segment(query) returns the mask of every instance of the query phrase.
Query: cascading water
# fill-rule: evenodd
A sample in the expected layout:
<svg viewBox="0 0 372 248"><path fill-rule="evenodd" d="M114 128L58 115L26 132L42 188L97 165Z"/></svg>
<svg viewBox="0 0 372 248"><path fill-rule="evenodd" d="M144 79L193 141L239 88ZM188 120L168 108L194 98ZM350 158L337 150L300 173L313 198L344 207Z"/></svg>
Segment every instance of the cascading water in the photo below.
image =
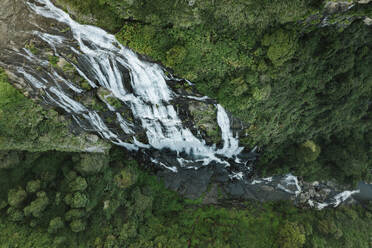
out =
<svg viewBox="0 0 372 248"><path fill-rule="evenodd" d="M190 94L180 95L171 90L166 81L176 80L167 76L164 69L157 64L141 60L135 53L121 45L114 36L97 27L77 23L67 13L56 7L48 0L39 0L32 2L27 2L27 6L36 14L54 21L68 31L48 30L36 24L32 30L24 31L40 41L50 50L49 57L63 58L64 66L69 65L90 88L98 92L108 111L101 113L82 101L88 90L65 76L62 70L58 69L45 57L33 53L28 48L7 50L7 56L15 58L13 63L0 62L0 65L6 65L9 70L21 77L39 93L45 102L61 108L67 113L85 130L97 132L101 136L115 144L134 151L147 151L151 161L171 173L177 173L181 170L196 170L213 166L224 170L228 179L234 182L239 181L243 194L258 187L269 186L274 189L295 197L300 196L302 189L296 176L291 175L251 180L247 176L251 170L249 162L255 160L255 149L243 155L244 148L239 146L238 133L231 130L231 124L228 115L222 106L216 103L210 103L210 99ZM189 101L197 101L213 105L216 111L216 122L220 129L222 145L209 144L199 135L186 126L172 102L180 97ZM322 202L308 200L307 204L320 209L328 205L337 206L358 191L346 191L335 195ZM160 156L152 156L152 151L172 154L168 157ZM125 107L119 107L109 100L114 99ZM109 123L103 115L110 115L111 122L116 124ZM122 109L127 109L130 113L125 115ZM143 134L139 139L138 134Z"/></svg>
<svg viewBox="0 0 372 248"><path fill-rule="evenodd" d="M81 76L85 78L92 87L102 87L106 89L116 98L129 107L133 115L141 124L146 133L148 144L143 144L135 139L130 143L122 141L118 134L110 130L97 112L87 108L72 98L59 86L60 80L78 95L84 92L52 68L52 75L48 78L41 77L37 79L30 73L26 72L23 67L18 67L18 72L23 74L37 88L42 88L46 94L46 100L52 102L69 113L79 122L83 119L91 124L92 128L102 136L116 144L131 150L137 150L139 148L169 149L179 153L184 153L189 159L180 160L180 166L185 166L190 159L196 159L204 165L208 165L212 160L225 166L231 166L226 160L232 158L238 163L247 163L240 161L237 157L243 148L238 146L238 139L233 136L230 130L229 118L222 106L217 105L217 117L219 126L222 132L223 148L219 150L213 146L207 146L204 141L194 136L190 130L184 127L174 108L170 102L176 94L167 86L164 70L157 64L141 61L135 53L119 44L113 35L107 33L101 29L92 26L82 25L72 20L68 14L57 8L50 1L42 0L37 2L44 5L29 3L30 8L38 14L45 17L53 19L68 26L79 50L72 47L66 47L66 37L33 31L33 34L49 44L53 48L55 56L63 57L60 53L60 49L68 49L89 67L81 68L79 63L72 63ZM130 124L117 112L117 119L124 133L129 134L134 133ZM27 59L48 66L48 61L41 61L26 50L21 55ZM124 87L125 81L120 67L124 67L129 71L130 79L130 90ZM50 79L54 81L54 86L46 86ZM109 108L115 111L113 107L107 104Z"/></svg>

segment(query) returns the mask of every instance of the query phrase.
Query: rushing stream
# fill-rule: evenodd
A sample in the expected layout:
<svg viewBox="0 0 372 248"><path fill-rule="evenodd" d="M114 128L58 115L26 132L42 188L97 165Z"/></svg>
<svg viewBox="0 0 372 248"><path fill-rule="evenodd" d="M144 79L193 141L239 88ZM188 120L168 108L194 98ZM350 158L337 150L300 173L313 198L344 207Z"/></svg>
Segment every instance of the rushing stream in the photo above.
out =
<svg viewBox="0 0 372 248"><path fill-rule="evenodd" d="M114 36L97 27L79 24L62 10L56 7L48 0L26 1L30 15L37 15L42 21L32 23L32 28L20 31L25 33L49 52L42 54L34 51L31 45L24 47L9 47L1 52L0 65L27 82L37 94L41 96L44 102L64 110L79 126L87 131L98 133L101 137L129 150L142 152L156 165L164 170L168 178L187 174L195 180L199 180L197 174L205 174L208 179L213 176L209 171L215 170L220 174L220 182L229 182L230 191L241 197L260 199L259 192L268 188L271 195L280 195L279 199L286 198L297 199L304 191L296 176L289 175L250 180L251 166L256 156L255 149L249 151L239 146L238 131L231 128L231 119L223 107L209 98L193 94L180 94L169 87L170 82L176 83L184 80L174 78L159 65L145 60L118 42ZM188 102L199 102L212 107L216 113L216 123L220 131L221 140L220 145L205 141L201 132L193 126L186 125L187 117L181 115L179 108L175 106L177 101ZM310 195L304 204L321 209L330 205L335 207L360 191L331 192L322 201ZM104 111L95 109L91 99L87 99L88 94L98 94L104 105ZM79 77L68 77L66 72L62 68L72 71ZM56 59L55 64L50 60ZM255 196L250 197L248 192Z"/></svg>

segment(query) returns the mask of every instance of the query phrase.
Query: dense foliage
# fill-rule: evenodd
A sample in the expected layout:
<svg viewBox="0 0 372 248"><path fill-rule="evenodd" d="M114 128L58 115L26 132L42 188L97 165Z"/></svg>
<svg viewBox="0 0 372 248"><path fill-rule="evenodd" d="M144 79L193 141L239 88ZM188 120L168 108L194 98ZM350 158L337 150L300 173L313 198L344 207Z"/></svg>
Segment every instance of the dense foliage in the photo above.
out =
<svg viewBox="0 0 372 248"><path fill-rule="evenodd" d="M99 155L79 153L46 152L40 153L20 152L13 156L19 157L6 169L0 169L0 242L3 247L132 247L232 247L281 247L285 248L306 247L349 247L366 248L370 247L370 233L372 229L372 214L361 207L350 207L320 211L297 209L290 203L243 203L232 208L224 208L220 206L202 206L199 201L185 200L165 189L155 176L150 176L148 172L139 169L137 162L119 148L111 150L109 155ZM2 152L3 158L8 153Z"/></svg>
<svg viewBox="0 0 372 248"><path fill-rule="evenodd" d="M46 151L55 149L62 151L71 151L84 150L85 146L92 145L108 149L109 145L102 141L94 142L94 144L85 137L72 135L69 129L69 123L64 117L59 115L54 109L46 109L23 96L20 92L9 84L5 73L0 67L0 150L18 150L41 151Z"/></svg>
<svg viewBox="0 0 372 248"><path fill-rule="evenodd" d="M99 25L110 31L118 31L117 36L122 43L170 68L178 75L192 80L199 91L217 99L233 113L247 123L247 137L241 141L248 146L259 145L264 148L259 167L262 173L283 172L291 171L311 179L336 178L341 181L352 182L370 178L372 148L371 111L372 79L369 67L372 61L370 28L351 16L370 15L371 5L340 15L329 16L329 25L320 27L322 0L233 1L229 0L172 1L168 0L139 1L115 0L56 1L73 11L82 21ZM242 203L230 208L222 206L203 206L200 201L185 200L165 189L163 185L129 154L118 148L111 149L110 154L89 154L81 152L83 144L69 134L67 126L55 111L44 109L28 100L8 84L5 74L0 71L0 247L7 247L249 247L348 247L371 248L372 216L367 205L318 211L294 208L290 203Z"/></svg>
<svg viewBox="0 0 372 248"><path fill-rule="evenodd" d="M69 4L83 13L95 14L101 8L111 12L123 26L117 36L118 40L140 53L146 55L170 68L178 75L193 81L200 92L216 99L247 124L246 137L241 141L248 147L258 145L264 149L258 168L264 174L281 173L291 171L308 179L328 179L333 178L346 183L354 183L360 180L371 180L371 174L367 172L372 168L370 145L370 101L372 94L372 73L369 67L372 61L370 28L358 17L371 16L372 4L359 6L346 13L336 13L327 16L328 24L324 25L324 1L227 1L155 1L93 0L84 2L69 0ZM307 155L302 148L305 142L315 142L319 152L310 161L305 156L312 156L310 149ZM95 23L104 27L114 25ZM63 5L68 4L56 1Z"/></svg>
<svg viewBox="0 0 372 248"><path fill-rule="evenodd" d="M180 198L176 193L166 190L156 177L143 170L144 165L139 166L135 159L121 148L114 148L107 154L72 153L52 151L40 152L30 152L20 142L16 150L0 150L0 247L121 247L281 247L356 247L361 248L370 246L370 233L372 229L372 214L361 207L351 207L319 211L297 209L290 203L241 203L235 207L212 206L202 205L203 199L192 201ZM39 106L31 103L7 83L6 77L2 73L1 110L5 113L10 108L29 106L29 111L41 110ZM18 117L19 128L28 123L29 119ZM309 142L304 144L303 149L316 149L316 144ZM18 130L7 129L9 138L13 137ZM36 137L44 134L44 129L36 129Z"/></svg>

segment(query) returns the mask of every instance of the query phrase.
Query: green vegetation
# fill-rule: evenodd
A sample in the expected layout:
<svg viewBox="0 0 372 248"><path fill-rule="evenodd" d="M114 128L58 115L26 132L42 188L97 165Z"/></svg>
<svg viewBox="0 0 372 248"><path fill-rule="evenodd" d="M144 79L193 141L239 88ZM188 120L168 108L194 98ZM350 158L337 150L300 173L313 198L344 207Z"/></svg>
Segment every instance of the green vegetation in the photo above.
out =
<svg viewBox="0 0 372 248"><path fill-rule="evenodd" d="M3 150L0 154L0 242L3 247L182 247L347 247L369 247L372 217L368 211L360 207L339 208L320 211L296 209L291 203L244 203L238 208L227 208L201 205L202 200L192 201L180 198L176 193L166 190L156 177L140 169L136 161L121 148L112 148L109 154L67 153L54 151L42 152L35 152L27 146L18 146L17 151ZM27 100L6 82L6 77L2 73L1 110L10 119L10 109L25 108L43 110ZM313 141L307 140L298 147L308 162L313 162L320 153L319 146ZM39 128L35 132L36 141L45 132ZM6 137L12 138L16 133L8 130ZM25 138L19 137L20 144L29 137L27 131ZM17 123L24 123L25 119L18 116Z"/></svg>
<svg viewBox="0 0 372 248"><path fill-rule="evenodd" d="M202 102L197 102L190 104L189 109L190 113L193 118L193 122L198 128L198 130L204 131L207 135L205 140L211 143L217 144L222 141L221 140L221 135L219 127L217 123L217 113L216 109L213 105L201 103Z"/></svg>
<svg viewBox="0 0 372 248"><path fill-rule="evenodd" d="M68 151L83 151L91 146L96 146L104 151L109 149L110 145L102 141L98 141L98 144L90 141L88 135L73 136L69 130L69 122L63 117L58 115L56 111L44 109L39 105L24 97L21 93L8 83L7 77L4 71L0 69L0 150L18 150L41 151L53 150Z"/></svg>
<svg viewBox="0 0 372 248"><path fill-rule="evenodd" d="M329 26L319 27L322 0L264 0L258 1L208 0L186 1L156 0L151 1L109 0L57 0L64 8L72 10L80 21L98 25L117 34L119 41L140 53L145 54L173 70L175 74L193 81L200 92L216 99L247 124L243 143L249 147L258 144L264 151L257 167L262 174L293 172L310 180L335 178L341 182L354 183L362 179L371 180L372 156L371 100L372 92L372 60L370 31L358 16L371 15L371 4L346 13L329 16ZM289 202L264 203L242 202L234 207L204 206L202 198L195 201L180 198L176 193L166 190L163 184L123 149L115 147L106 154L83 153L92 143L88 136L72 136L68 130L68 122L54 111L44 109L25 97L9 84L4 72L0 71L0 247L93 247L97 248L120 247L217 247L279 247L283 248L322 247L370 248L371 244L372 221L371 206L352 206L320 211L296 208ZM215 111L207 107L203 112L191 111L195 122L217 143L219 129L209 123L215 119ZM51 65L71 74L75 69L50 55L49 60ZM117 108L121 108L121 102L113 102L104 91L100 96ZM103 104L96 99L90 104L98 110L104 110ZM34 54L41 52L30 42L26 47ZM88 83L80 78L78 83L86 90L90 89ZM107 152L110 146L98 140L100 146Z"/></svg>
<svg viewBox="0 0 372 248"><path fill-rule="evenodd" d="M48 56L49 63L52 65L50 66L57 67L57 65L59 61L59 57L51 55Z"/></svg>
<svg viewBox="0 0 372 248"><path fill-rule="evenodd" d="M371 174L366 172L372 168L369 137L371 132L369 99L372 93L372 74L368 65L372 63L370 30L359 17L371 16L372 10L371 4L359 6L345 13L336 12L328 16L329 25L321 27L324 1L320 0L232 1L228 0L210 1L170 1L166 0L140 1L109 0L101 1L90 0L82 3L68 0L77 9L95 15L91 9L101 7L122 21L122 28L116 35L120 42L138 52L144 54L170 68L177 75L193 81L200 93L216 99L231 112L246 123L245 137L240 141L248 147L259 145L264 151L257 167L262 175L277 173L293 172L308 179L328 179L336 177L339 182L354 183L360 180L371 180ZM319 149L319 153L310 161L301 146L311 140ZM344 146L355 146L365 152L363 156L357 156L354 151ZM338 159L338 151L344 151L343 160ZM207 130L212 136L217 130Z"/></svg>
<svg viewBox="0 0 372 248"><path fill-rule="evenodd" d="M102 100L100 101L106 102L117 109L123 106L123 104L119 99L115 98L111 92L106 89L102 88L99 88L98 93L98 97Z"/></svg>
<svg viewBox="0 0 372 248"><path fill-rule="evenodd" d="M38 153L22 152L19 161L9 169L0 169L0 200L8 203L0 212L0 243L5 247L12 247L16 245L24 247L180 247L278 247L286 248L309 247L348 247L369 248L372 228L372 214L361 207L345 207L320 211L295 208L290 202L265 203L243 202L239 207L225 208L218 206L205 206L180 198L176 193L168 191L157 178L140 169L136 161L120 147L111 150L110 154L92 158L90 165L95 168L95 162L110 160L107 167L88 174L82 174L76 170L77 166L91 155L75 153L51 152ZM36 185L37 192L24 191L32 184Z"/></svg>

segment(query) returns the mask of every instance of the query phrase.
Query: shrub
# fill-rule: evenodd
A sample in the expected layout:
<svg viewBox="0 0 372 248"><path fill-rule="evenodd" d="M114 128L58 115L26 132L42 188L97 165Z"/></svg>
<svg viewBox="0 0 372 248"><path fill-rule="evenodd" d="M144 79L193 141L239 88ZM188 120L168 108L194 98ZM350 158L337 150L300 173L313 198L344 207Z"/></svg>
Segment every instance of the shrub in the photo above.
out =
<svg viewBox="0 0 372 248"><path fill-rule="evenodd" d="M86 223L82 220L80 219L76 219L78 220L74 220L70 223L70 227L73 232L75 232L75 233L84 231L86 227Z"/></svg>
<svg viewBox="0 0 372 248"><path fill-rule="evenodd" d="M298 248L302 247L305 243L306 237L305 239L305 235L297 223L286 221L282 227L280 228L278 236L278 243L281 248Z"/></svg>
<svg viewBox="0 0 372 248"><path fill-rule="evenodd" d="M40 180L33 180L28 182L26 188L27 192L31 193L35 193L40 189L41 185L41 184Z"/></svg>
<svg viewBox="0 0 372 248"><path fill-rule="evenodd" d="M71 209L67 212L66 212L65 216L65 220L67 221L71 221L75 219L79 219L85 216L85 211L81 209Z"/></svg>
<svg viewBox="0 0 372 248"><path fill-rule="evenodd" d="M174 46L166 52L166 58L165 65L172 68L180 64L181 64L185 57L187 52L184 46Z"/></svg>
<svg viewBox="0 0 372 248"><path fill-rule="evenodd" d="M297 156L300 161L310 162L316 160L318 157L321 151L320 147L310 140L307 141L300 145L297 151Z"/></svg>
<svg viewBox="0 0 372 248"><path fill-rule="evenodd" d="M69 187L72 192L78 191L82 191L86 190L86 189L88 186L85 178L78 176L80 177L76 177L73 181L69 183Z"/></svg>
<svg viewBox="0 0 372 248"><path fill-rule="evenodd" d="M77 171L85 175L91 175L100 172L104 167L108 165L108 161L109 161L107 156L103 154L81 154L81 158L80 162L75 168Z"/></svg>
<svg viewBox="0 0 372 248"><path fill-rule="evenodd" d="M53 219L52 219L49 224L48 231L50 233L55 233L60 229L64 227L64 223L61 217L57 217Z"/></svg>
<svg viewBox="0 0 372 248"><path fill-rule="evenodd" d="M38 192L37 194L37 198L33 201L31 202L29 206L27 206L24 208L24 212L25 216L29 216L31 215L37 218L39 218L42 216L42 212L46 209L49 204L49 200L45 192Z"/></svg>
<svg viewBox="0 0 372 248"><path fill-rule="evenodd" d="M129 187L135 183L137 179L137 177L136 173L132 168L128 167L123 169L116 175L115 175L114 179L118 188L124 189Z"/></svg>
<svg viewBox="0 0 372 248"><path fill-rule="evenodd" d="M275 66L280 66L293 57L296 51L297 46L296 35L290 32L283 29L279 29L272 34L268 34L264 37L263 44L269 46L267 53L268 58L270 59Z"/></svg>
<svg viewBox="0 0 372 248"><path fill-rule="evenodd" d="M0 109L5 108L9 105L15 105L24 101L24 96L8 82L7 76L2 68L0 68Z"/></svg>
<svg viewBox="0 0 372 248"><path fill-rule="evenodd" d="M73 208L83 208L87 205L88 199L88 197L84 194L79 192L75 192L77 193L74 193L71 200L70 205Z"/></svg>
<svg viewBox="0 0 372 248"><path fill-rule="evenodd" d="M11 206L15 207L19 207L24 201L26 199L27 195L26 191L21 188L17 189L13 189L9 190L8 195L8 204Z"/></svg>
<svg viewBox="0 0 372 248"><path fill-rule="evenodd" d="M14 207L9 207L7 210L7 215L8 215L10 220L16 222L22 221L24 217L24 215L22 211Z"/></svg>

